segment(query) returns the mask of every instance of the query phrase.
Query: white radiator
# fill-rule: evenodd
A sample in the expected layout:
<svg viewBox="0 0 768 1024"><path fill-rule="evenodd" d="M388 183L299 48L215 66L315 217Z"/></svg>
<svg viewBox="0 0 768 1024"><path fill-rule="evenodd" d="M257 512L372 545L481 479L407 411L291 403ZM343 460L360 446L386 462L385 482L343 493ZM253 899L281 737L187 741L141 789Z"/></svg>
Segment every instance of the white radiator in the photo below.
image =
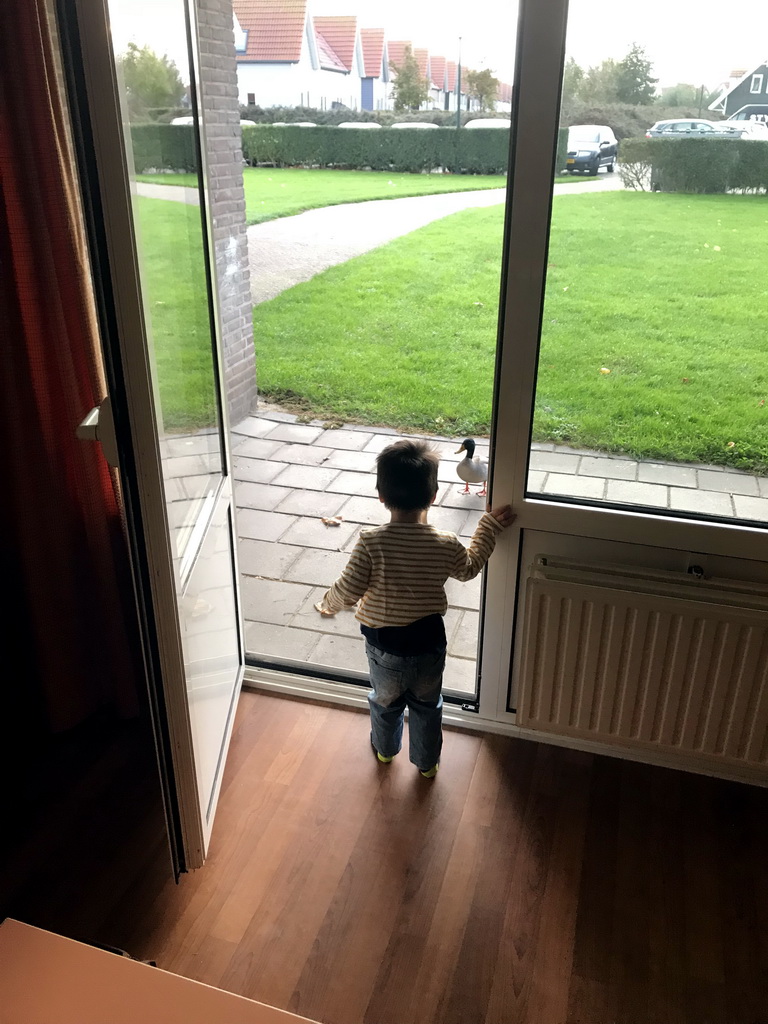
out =
<svg viewBox="0 0 768 1024"><path fill-rule="evenodd" d="M684 573L638 570L630 567L586 565L571 560L537 556L527 581L524 646L519 684L518 721L523 727L625 746L639 746L757 767L768 765L768 587L727 580L699 579Z"/></svg>

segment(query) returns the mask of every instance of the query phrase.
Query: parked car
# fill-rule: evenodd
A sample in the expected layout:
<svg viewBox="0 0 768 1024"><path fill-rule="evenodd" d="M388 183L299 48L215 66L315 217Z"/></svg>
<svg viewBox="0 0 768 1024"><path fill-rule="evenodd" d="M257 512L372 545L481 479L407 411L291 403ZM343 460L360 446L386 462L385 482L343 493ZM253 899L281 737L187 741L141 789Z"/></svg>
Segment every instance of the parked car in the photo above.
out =
<svg viewBox="0 0 768 1024"><path fill-rule="evenodd" d="M579 172L597 176L600 167L605 165L610 173L614 171L618 150L618 141L612 129L604 125L578 125L569 127L566 160L566 170L571 174Z"/></svg>
<svg viewBox="0 0 768 1024"><path fill-rule="evenodd" d="M699 119L674 119L658 121L646 132L646 137L680 138L681 137L740 138L744 130L733 122L715 122Z"/></svg>
<svg viewBox="0 0 768 1024"><path fill-rule="evenodd" d="M393 124L389 127L396 129L432 129L440 127L432 122L398 122Z"/></svg>
<svg viewBox="0 0 768 1024"><path fill-rule="evenodd" d="M751 119L741 120L730 119L720 123L727 125L737 131L741 131L741 137L748 139L759 139L764 141L768 140L768 126L763 122Z"/></svg>
<svg viewBox="0 0 768 1024"><path fill-rule="evenodd" d="M492 128L498 129L503 128L510 129L510 120L505 118L476 118L468 121L464 127L469 129Z"/></svg>

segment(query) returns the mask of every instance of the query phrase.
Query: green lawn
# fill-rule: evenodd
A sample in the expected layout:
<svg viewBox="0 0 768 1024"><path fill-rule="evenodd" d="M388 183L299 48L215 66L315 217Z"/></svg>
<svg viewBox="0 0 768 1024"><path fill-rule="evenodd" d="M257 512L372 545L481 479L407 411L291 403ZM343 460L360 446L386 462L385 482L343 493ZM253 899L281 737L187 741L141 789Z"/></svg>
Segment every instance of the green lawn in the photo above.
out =
<svg viewBox="0 0 768 1024"><path fill-rule="evenodd" d="M174 202L140 197L138 201L141 261L146 306L155 354L160 400L166 432L174 432L212 425L216 418L212 368L212 354L199 208Z"/></svg>
<svg viewBox="0 0 768 1024"><path fill-rule="evenodd" d="M311 209L332 205L370 200L506 187L506 176L457 175L391 174L383 172L349 171L342 170L245 168L244 175L247 223L252 224L292 215ZM196 174L157 174L138 176L139 181L163 184L197 186Z"/></svg>
<svg viewBox="0 0 768 1024"><path fill-rule="evenodd" d="M764 197L616 194L555 199L534 438L650 458L678 459L764 469L768 464L768 371L768 286L765 277L768 208ZM260 392L321 416L445 433L487 434L490 422L498 295L502 207L460 212L295 287L253 311Z"/></svg>

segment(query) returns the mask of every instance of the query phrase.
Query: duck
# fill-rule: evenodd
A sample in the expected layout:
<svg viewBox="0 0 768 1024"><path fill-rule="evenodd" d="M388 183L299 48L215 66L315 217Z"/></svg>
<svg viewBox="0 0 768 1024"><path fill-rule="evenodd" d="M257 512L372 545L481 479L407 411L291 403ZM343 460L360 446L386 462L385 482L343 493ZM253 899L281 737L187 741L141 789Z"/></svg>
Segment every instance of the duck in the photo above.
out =
<svg viewBox="0 0 768 1024"><path fill-rule="evenodd" d="M469 483L483 483L483 489L477 492L478 496L485 496L487 492L488 464L474 457L476 442L470 438L466 438L455 454L466 452L465 458L457 464L456 471L459 478L465 482L465 489L460 493L469 494Z"/></svg>

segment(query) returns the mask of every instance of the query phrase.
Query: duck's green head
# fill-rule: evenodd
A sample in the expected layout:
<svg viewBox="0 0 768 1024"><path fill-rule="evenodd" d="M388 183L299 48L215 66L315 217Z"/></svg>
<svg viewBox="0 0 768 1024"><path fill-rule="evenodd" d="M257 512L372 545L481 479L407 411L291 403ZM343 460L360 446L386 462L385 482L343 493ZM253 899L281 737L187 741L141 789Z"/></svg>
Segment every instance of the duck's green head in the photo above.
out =
<svg viewBox="0 0 768 1024"><path fill-rule="evenodd" d="M455 454L459 454L463 451L467 451L467 458L472 459L474 455L476 444L474 440L470 438L465 438L460 447Z"/></svg>

